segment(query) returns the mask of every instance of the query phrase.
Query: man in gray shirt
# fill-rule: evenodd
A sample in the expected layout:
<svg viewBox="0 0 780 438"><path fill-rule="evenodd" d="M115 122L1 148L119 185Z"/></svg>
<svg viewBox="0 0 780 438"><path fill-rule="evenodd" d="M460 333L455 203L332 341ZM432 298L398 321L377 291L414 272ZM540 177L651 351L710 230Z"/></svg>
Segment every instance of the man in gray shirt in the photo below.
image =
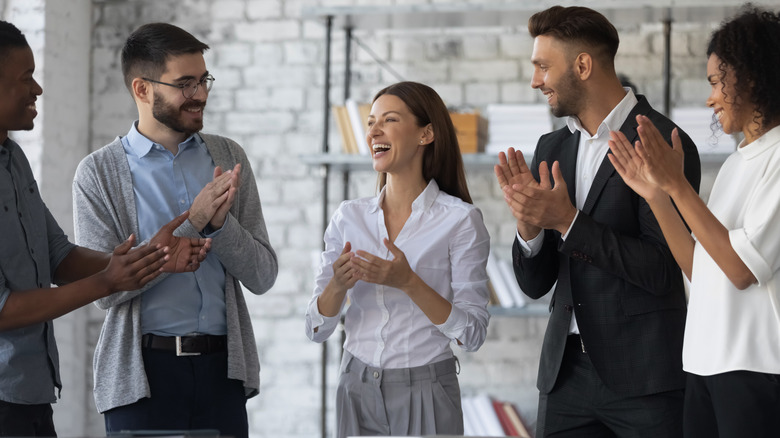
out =
<svg viewBox="0 0 780 438"><path fill-rule="evenodd" d="M9 130L31 130L36 116L35 102L43 90L33 77L35 65L32 51L22 33L10 23L0 20L0 234L0 381L0 436L57 436L53 425L51 403L55 402L55 387L61 389L57 349L54 337L52 319L114 292L141 287L159 275L163 270L192 271L205 256L208 243L207 239L172 238L172 231L188 218L185 213L162 229L149 244L132 250L135 236L126 237L108 254L77 246L70 242L42 201L28 161L18 144L8 138ZM51 289L52 283L63 286Z"/></svg>
<svg viewBox="0 0 780 438"><path fill-rule="evenodd" d="M276 255L269 242L254 176L243 148L228 138L201 133L205 105L214 79L207 70L203 54L209 47L181 28L165 23L152 23L140 27L129 36L122 51L121 63L126 85L138 109L138 120L132 123L127 134L85 158L78 167L74 183L74 208L77 243L100 251L120 241L124 233L133 232L143 239L167 217L189 209L190 217L176 231L177 236L212 237L212 250L197 272L163 276L142 289L130 290L96 301L97 306L107 311L94 359L94 395L97 409L104 414L107 434L127 429L217 429L221 434L240 438L249 435L245 401L259 392L259 360L244 290L260 295L269 290L275 281L278 267Z"/></svg>

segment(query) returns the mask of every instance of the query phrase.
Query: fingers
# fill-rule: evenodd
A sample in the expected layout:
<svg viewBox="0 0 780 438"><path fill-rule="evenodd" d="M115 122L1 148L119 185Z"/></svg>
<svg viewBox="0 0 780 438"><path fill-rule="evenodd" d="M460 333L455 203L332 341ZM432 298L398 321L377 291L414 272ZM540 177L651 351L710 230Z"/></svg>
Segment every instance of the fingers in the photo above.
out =
<svg viewBox="0 0 780 438"><path fill-rule="evenodd" d="M215 166L213 173L213 179L214 179L221 175L223 172L220 166Z"/></svg>
<svg viewBox="0 0 780 438"><path fill-rule="evenodd" d="M495 165L494 167L494 171L496 176L500 187L502 188L508 185L508 180L506 176L505 177L504 167L501 166L506 166L506 162L502 165Z"/></svg>
<svg viewBox="0 0 780 438"><path fill-rule="evenodd" d="M135 242L135 235L131 234L125 241L120 244L116 246L113 252L114 255L122 255L127 253L133 246Z"/></svg>
<svg viewBox="0 0 780 438"><path fill-rule="evenodd" d="M682 141L679 135L678 129L679 128L675 127L672 132L672 142L673 150L674 150L681 153L683 152L682 150L683 146L682 145Z"/></svg>
<svg viewBox="0 0 780 438"><path fill-rule="evenodd" d="M539 184L541 189L547 190L551 189L551 185L549 175L549 171L547 163L544 161L540 163L539 170Z"/></svg>
<svg viewBox="0 0 780 438"><path fill-rule="evenodd" d="M348 241L347 241L341 253L341 255L343 255L349 253L351 250L351 243Z"/></svg>
<svg viewBox="0 0 780 438"><path fill-rule="evenodd" d="M175 230L185 222L189 216L189 210L187 210L162 227L161 227L160 231L164 231L167 234L172 234L174 230Z"/></svg>
<svg viewBox="0 0 780 438"><path fill-rule="evenodd" d="M558 161L554 161L552 168L552 172L554 181L554 189L561 189L566 190L567 186L560 169L560 165Z"/></svg>

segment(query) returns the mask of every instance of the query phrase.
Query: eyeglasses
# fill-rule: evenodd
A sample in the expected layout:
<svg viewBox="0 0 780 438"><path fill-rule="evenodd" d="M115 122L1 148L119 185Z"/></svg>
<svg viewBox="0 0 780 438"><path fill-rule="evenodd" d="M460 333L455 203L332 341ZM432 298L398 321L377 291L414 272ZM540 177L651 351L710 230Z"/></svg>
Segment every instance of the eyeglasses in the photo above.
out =
<svg viewBox="0 0 780 438"><path fill-rule="evenodd" d="M143 77L141 79L151 82L168 86L180 89L184 97L188 99L195 95L198 89L203 84L207 93L210 91L213 85L215 78L210 74L200 80L190 79L183 83L179 84L175 84L163 82Z"/></svg>

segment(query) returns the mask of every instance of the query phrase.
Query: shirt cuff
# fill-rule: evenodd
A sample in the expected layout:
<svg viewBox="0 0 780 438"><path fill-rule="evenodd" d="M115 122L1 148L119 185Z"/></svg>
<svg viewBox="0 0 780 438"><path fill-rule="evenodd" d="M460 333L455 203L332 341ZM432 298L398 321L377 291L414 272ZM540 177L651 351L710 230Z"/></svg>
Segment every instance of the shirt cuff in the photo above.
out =
<svg viewBox="0 0 780 438"><path fill-rule="evenodd" d="M764 286L767 281L771 279L773 274L771 266L769 266L763 256L758 251L749 239L744 229L729 230L729 239L732 246L737 254L756 278L759 286Z"/></svg>
<svg viewBox="0 0 780 438"><path fill-rule="evenodd" d="M565 241L573 226L577 219L580 212L579 210L576 210L575 216L572 221L567 230L566 233L561 236L562 240L564 240Z"/></svg>
<svg viewBox="0 0 780 438"><path fill-rule="evenodd" d="M539 253L543 245L544 239L544 235L545 231L543 228L535 237L528 241L525 241L516 230L516 237L518 241L523 257L529 258L534 256Z"/></svg>
<svg viewBox="0 0 780 438"><path fill-rule="evenodd" d="M444 323L435 326L447 337L452 340L456 340L465 332L468 321L467 313L463 310L452 305L451 311L447 319Z"/></svg>

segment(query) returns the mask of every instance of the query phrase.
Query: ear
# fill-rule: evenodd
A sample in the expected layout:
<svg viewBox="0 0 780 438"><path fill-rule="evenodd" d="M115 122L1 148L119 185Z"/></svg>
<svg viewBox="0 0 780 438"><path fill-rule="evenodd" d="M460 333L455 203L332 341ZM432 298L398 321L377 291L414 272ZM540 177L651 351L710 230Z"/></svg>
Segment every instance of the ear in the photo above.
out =
<svg viewBox="0 0 780 438"><path fill-rule="evenodd" d="M420 145L427 145L433 142L434 140L434 132L432 126L433 125L429 123L428 125L424 127L422 139L421 137L420 141Z"/></svg>
<svg viewBox="0 0 780 438"><path fill-rule="evenodd" d="M134 78L131 84L132 92L134 99L139 102L149 103L153 101L153 93L152 88L150 83L140 78Z"/></svg>
<svg viewBox="0 0 780 438"><path fill-rule="evenodd" d="M575 57L574 70L578 77L583 81L588 79L592 75L593 71L593 60L592 56L588 53L582 52Z"/></svg>

